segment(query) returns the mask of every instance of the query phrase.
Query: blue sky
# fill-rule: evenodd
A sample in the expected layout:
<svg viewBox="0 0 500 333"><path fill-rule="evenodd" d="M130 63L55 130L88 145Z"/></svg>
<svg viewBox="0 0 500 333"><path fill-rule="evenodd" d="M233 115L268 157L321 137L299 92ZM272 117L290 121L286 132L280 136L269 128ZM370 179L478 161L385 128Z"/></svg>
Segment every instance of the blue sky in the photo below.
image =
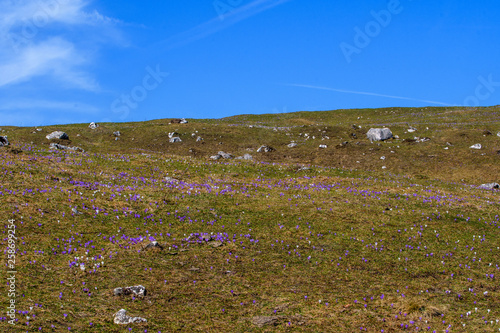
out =
<svg viewBox="0 0 500 333"><path fill-rule="evenodd" d="M491 0L474 1L388 0L357 1L337 0L207 0L146 2L142 1L76 0L1 0L0 8L0 125L30 126L69 123L116 121L139 121L162 118L218 118L233 115L397 106L500 105L500 2Z"/></svg>

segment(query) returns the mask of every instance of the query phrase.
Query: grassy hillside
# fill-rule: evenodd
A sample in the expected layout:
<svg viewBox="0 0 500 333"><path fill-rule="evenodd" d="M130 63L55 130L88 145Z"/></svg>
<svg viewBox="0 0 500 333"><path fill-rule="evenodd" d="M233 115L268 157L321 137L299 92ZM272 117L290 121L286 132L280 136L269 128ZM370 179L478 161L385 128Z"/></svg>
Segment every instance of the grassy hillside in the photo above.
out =
<svg viewBox="0 0 500 333"><path fill-rule="evenodd" d="M0 135L7 135L12 146L0 148L0 220L3 224L4 273L15 270L16 325L12 327L6 314L0 315L0 330L19 332L275 332L421 332L500 332L500 261L500 191L476 189L479 184L500 180L500 113L500 107L468 109L448 108L349 110L263 115L244 115L221 119L189 120L189 124L170 124L168 119L137 123L107 123L92 131L86 124L25 128L2 127ZM86 153L50 149L46 135L57 129L67 132L71 140L53 141L83 148ZM367 129L386 125L400 138L372 144L366 138ZM112 322L114 313L123 308L129 315L143 317L148 322L119 325ZM145 296L113 295L114 288L142 285L148 290ZM208 157L222 150L237 156L251 154L255 160L222 159L214 162ZM16 247L15 264L8 262L9 240ZM256 149L265 144L276 149L271 153L257 153ZM183 142L169 143L169 132L176 132ZM145 247L155 240L163 249ZM3 304L9 303L7 279ZM481 142L481 151L468 148ZM431 139L424 142L413 141L414 137ZM299 145L293 149L286 146L292 141ZM9 227L15 225L15 239ZM114 131L122 132L116 141Z"/></svg>

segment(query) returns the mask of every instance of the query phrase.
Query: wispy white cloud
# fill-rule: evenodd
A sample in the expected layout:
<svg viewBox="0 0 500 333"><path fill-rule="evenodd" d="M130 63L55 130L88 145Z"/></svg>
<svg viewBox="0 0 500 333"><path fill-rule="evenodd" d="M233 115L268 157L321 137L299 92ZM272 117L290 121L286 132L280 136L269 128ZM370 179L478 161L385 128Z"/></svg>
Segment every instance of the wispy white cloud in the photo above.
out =
<svg viewBox="0 0 500 333"><path fill-rule="evenodd" d="M450 103L445 103L441 102L415 98L396 96L369 92L355 91L351 90L339 89L325 87L301 84L285 84L288 86L300 87L305 88L313 89L330 91L351 94L364 95L371 96L388 98L392 99L407 100L433 104L437 105L448 106L454 106Z"/></svg>
<svg viewBox="0 0 500 333"><path fill-rule="evenodd" d="M212 19L186 31L166 39L157 44L166 45L167 49L173 49L207 37L220 31L226 29L235 24L250 17L290 1L292 0L255 0L246 5L236 8L224 15L223 19L216 17Z"/></svg>
<svg viewBox="0 0 500 333"><path fill-rule="evenodd" d="M91 105L83 103L70 102L62 101L38 100L24 100L20 101L9 101L0 103L0 111L11 111L34 110L38 110L42 109L56 111L65 111L74 113L91 114L96 114L100 111L98 107Z"/></svg>
<svg viewBox="0 0 500 333"><path fill-rule="evenodd" d="M84 48L77 45L81 41L92 37L85 34L88 30L82 31L79 27L86 27L111 29L119 21L105 16L95 11L86 12L85 8L89 5L89 1L79 0L10 0L0 2L0 10L2 14L0 18L0 89L10 85L25 83L36 77L49 77L61 83L64 87L81 89L91 91L99 91L99 86L94 78L88 73L83 70L92 58ZM70 40L66 36L69 28L75 29L79 33L78 37Z"/></svg>

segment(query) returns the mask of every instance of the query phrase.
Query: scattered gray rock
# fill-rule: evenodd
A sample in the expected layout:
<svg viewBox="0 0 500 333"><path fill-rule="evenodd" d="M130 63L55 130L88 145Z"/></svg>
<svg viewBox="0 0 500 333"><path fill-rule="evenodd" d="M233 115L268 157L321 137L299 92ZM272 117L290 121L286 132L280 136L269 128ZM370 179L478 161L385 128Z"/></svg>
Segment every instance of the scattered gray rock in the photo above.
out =
<svg viewBox="0 0 500 333"><path fill-rule="evenodd" d="M345 141L336 146L337 149L342 148L348 147L346 146L350 143L347 141Z"/></svg>
<svg viewBox="0 0 500 333"><path fill-rule="evenodd" d="M168 135L169 138L173 138L175 135L179 135L179 133L178 133L174 131L175 132L169 132Z"/></svg>
<svg viewBox="0 0 500 333"><path fill-rule="evenodd" d="M326 147L327 149L327 145L322 144L318 146L320 147L319 148L325 149Z"/></svg>
<svg viewBox="0 0 500 333"><path fill-rule="evenodd" d="M248 154L245 154L245 155L238 157L235 159L244 160L251 160L253 159L252 155Z"/></svg>
<svg viewBox="0 0 500 333"><path fill-rule="evenodd" d="M59 131L55 131L47 135L46 137L48 140L57 139L64 140L68 140L69 138L68 134L64 133L66 132Z"/></svg>
<svg viewBox="0 0 500 333"><path fill-rule="evenodd" d="M82 148L78 147L71 147L55 143L51 143L50 146L50 148L54 149L63 150L71 150L75 151L84 152L84 151Z"/></svg>
<svg viewBox="0 0 500 333"><path fill-rule="evenodd" d="M203 234L201 238L202 240L207 242L211 240L214 237L211 235L207 234Z"/></svg>
<svg viewBox="0 0 500 333"><path fill-rule="evenodd" d="M230 159L234 157L234 156L228 153L222 152L224 151L219 151L217 154L210 157L213 160L218 160L222 158L225 159Z"/></svg>
<svg viewBox="0 0 500 333"><path fill-rule="evenodd" d="M122 136L121 135L120 131L116 131L112 133L114 134L113 135L116 137Z"/></svg>
<svg viewBox="0 0 500 333"><path fill-rule="evenodd" d="M424 142L430 141L431 139L427 137L419 138L421 137L414 137L415 142L423 143Z"/></svg>
<svg viewBox="0 0 500 333"><path fill-rule="evenodd" d="M198 136L196 140L196 142L200 142L204 140L203 139L201 136Z"/></svg>
<svg viewBox="0 0 500 333"><path fill-rule="evenodd" d="M91 129L95 129L99 127L99 125L94 122L92 122L89 124L89 128Z"/></svg>
<svg viewBox="0 0 500 333"><path fill-rule="evenodd" d="M297 143L293 143L293 142L289 144L288 143L287 147L292 148L296 147L297 145Z"/></svg>
<svg viewBox="0 0 500 333"><path fill-rule="evenodd" d="M7 138L8 137L0 136L0 147L7 146L10 144Z"/></svg>
<svg viewBox="0 0 500 333"><path fill-rule="evenodd" d="M180 181L179 180L171 177L169 177L168 176L163 179L168 182L172 182L176 183Z"/></svg>
<svg viewBox="0 0 500 333"><path fill-rule="evenodd" d="M147 320L143 318L139 317L131 317L126 314L126 310L124 309L120 309L114 316L114 323L117 324L126 325L132 323L138 323L147 322Z"/></svg>
<svg viewBox="0 0 500 333"><path fill-rule="evenodd" d="M384 141L393 138L393 134L389 128L372 128L367 132L367 136L370 141L370 142L377 141Z"/></svg>
<svg viewBox="0 0 500 333"><path fill-rule="evenodd" d="M266 145L263 145L257 149L257 152L267 152L265 153L275 151L275 149L271 147Z"/></svg>
<svg viewBox="0 0 500 333"><path fill-rule="evenodd" d="M116 296L129 295L134 294L135 296L139 296L144 297L147 293L146 289L143 285L138 285L136 286L127 287L123 288L119 287L114 289L114 295Z"/></svg>
<svg viewBox="0 0 500 333"><path fill-rule="evenodd" d="M154 241L150 243L144 248L147 249L156 249L163 250L164 248L164 247L160 245L157 241Z"/></svg>
<svg viewBox="0 0 500 333"><path fill-rule="evenodd" d="M500 137L500 130L497 134L498 137Z"/></svg>
<svg viewBox="0 0 500 333"><path fill-rule="evenodd" d="M222 246L223 244L222 242L218 240L216 240L208 242L208 246L209 245L212 247L216 248Z"/></svg>
<svg viewBox="0 0 500 333"><path fill-rule="evenodd" d="M277 325L279 321L279 317L275 316L255 316L257 317L253 317L251 321L252 323L253 324L259 327L268 326L273 326Z"/></svg>
<svg viewBox="0 0 500 333"><path fill-rule="evenodd" d="M483 184L478 187L480 189L491 190L496 189L500 189L500 184L496 183L486 183L488 184Z"/></svg>
<svg viewBox="0 0 500 333"><path fill-rule="evenodd" d="M219 151L218 154L219 155L224 159L229 159L233 158L233 155L232 155L228 153L222 152L224 151Z"/></svg>
<svg viewBox="0 0 500 333"><path fill-rule="evenodd" d="M182 142L182 140L178 137L173 137L171 138L170 138L169 142L171 143Z"/></svg>
<svg viewBox="0 0 500 333"><path fill-rule="evenodd" d="M183 124L189 123L188 122L185 118L181 118L180 122L178 123Z"/></svg>
<svg viewBox="0 0 500 333"><path fill-rule="evenodd" d="M478 149L478 150L482 149L482 145L478 143L479 144L475 144L469 147L472 149Z"/></svg>

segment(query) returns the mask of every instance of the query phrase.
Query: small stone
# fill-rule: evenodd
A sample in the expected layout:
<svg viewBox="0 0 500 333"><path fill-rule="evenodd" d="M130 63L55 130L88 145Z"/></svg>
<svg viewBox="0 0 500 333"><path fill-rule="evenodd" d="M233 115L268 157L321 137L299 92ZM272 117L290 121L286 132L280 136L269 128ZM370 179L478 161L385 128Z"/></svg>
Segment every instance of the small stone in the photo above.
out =
<svg viewBox="0 0 500 333"><path fill-rule="evenodd" d="M112 133L114 134L113 135L116 137L122 136L121 135L120 131L116 131Z"/></svg>
<svg viewBox="0 0 500 333"><path fill-rule="evenodd" d="M210 246L216 248L221 246L224 244L220 241L217 240L213 241L212 241L208 243Z"/></svg>
<svg viewBox="0 0 500 333"><path fill-rule="evenodd" d="M257 149L257 152L267 152L265 153L275 151L275 149L271 147L266 145L263 145Z"/></svg>
<svg viewBox="0 0 500 333"><path fill-rule="evenodd" d="M51 143L50 146L50 148L54 149L63 150L71 150L75 151L84 152L84 151L82 148L78 147L71 147L55 143Z"/></svg>
<svg viewBox="0 0 500 333"><path fill-rule="evenodd" d="M252 318L252 324L253 324L259 327L268 326L275 326L278 324L279 318L276 316L257 316Z"/></svg>
<svg viewBox="0 0 500 333"><path fill-rule="evenodd" d="M321 144L323 145L319 145L319 148L326 149L327 147L327 145Z"/></svg>
<svg viewBox="0 0 500 333"><path fill-rule="evenodd" d="M99 127L99 125L94 122L92 122L89 124L89 128L91 129L95 129Z"/></svg>
<svg viewBox="0 0 500 333"><path fill-rule="evenodd" d="M163 246L162 246L156 241L152 241L152 242L148 244L145 248L146 249L156 249L154 248L158 249L163 250Z"/></svg>
<svg viewBox="0 0 500 333"><path fill-rule="evenodd" d="M219 151L218 154L219 155L224 159L229 159L233 158L233 155L232 155L228 153L222 152L224 151Z"/></svg>
<svg viewBox="0 0 500 333"><path fill-rule="evenodd" d="M469 147L472 149L476 149L478 150L482 149L482 145L478 143L479 144L475 144Z"/></svg>
<svg viewBox="0 0 500 333"><path fill-rule="evenodd" d="M147 320L143 318L139 317L131 317L126 314L126 310L124 309L120 309L114 316L114 323L124 325L132 323L138 323L147 322Z"/></svg>
<svg viewBox="0 0 500 333"><path fill-rule="evenodd" d="M7 146L9 145L9 141L8 141L7 137L1 136L0 137L0 147Z"/></svg>
<svg viewBox="0 0 500 333"><path fill-rule="evenodd" d="M293 148L297 147L297 143L293 143L293 142L287 145L288 148Z"/></svg>
<svg viewBox="0 0 500 333"><path fill-rule="evenodd" d="M169 142L171 143L182 142L182 140L178 137L173 137L171 138L170 138Z"/></svg>
<svg viewBox="0 0 500 333"><path fill-rule="evenodd" d="M118 296L125 295L129 295L134 294L135 296L139 296L144 297L147 293L146 289L143 285L138 285L136 286L127 287L123 288L119 287L114 289L114 295Z"/></svg>

